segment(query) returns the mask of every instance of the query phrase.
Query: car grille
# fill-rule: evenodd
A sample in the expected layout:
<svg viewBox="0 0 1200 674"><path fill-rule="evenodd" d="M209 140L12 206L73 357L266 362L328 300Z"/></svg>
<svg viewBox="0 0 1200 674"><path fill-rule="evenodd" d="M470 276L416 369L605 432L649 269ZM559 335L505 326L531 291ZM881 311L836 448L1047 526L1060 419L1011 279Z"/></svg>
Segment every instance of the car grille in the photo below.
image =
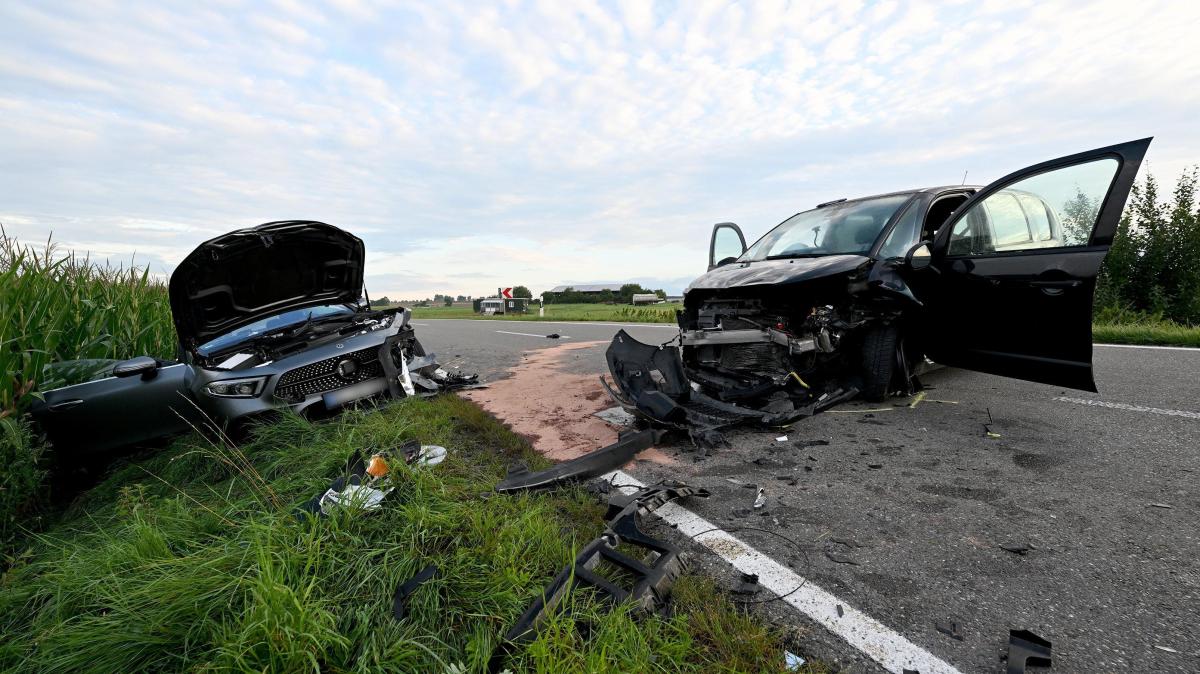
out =
<svg viewBox="0 0 1200 674"><path fill-rule="evenodd" d="M379 347L372 347L326 359L287 371L280 377L275 389L275 396L287 400L298 400L310 395L336 390L357 383L382 376L383 368L378 359ZM346 360L354 360L357 364L357 370L350 376L343 376L338 373L338 364Z"/></svg>

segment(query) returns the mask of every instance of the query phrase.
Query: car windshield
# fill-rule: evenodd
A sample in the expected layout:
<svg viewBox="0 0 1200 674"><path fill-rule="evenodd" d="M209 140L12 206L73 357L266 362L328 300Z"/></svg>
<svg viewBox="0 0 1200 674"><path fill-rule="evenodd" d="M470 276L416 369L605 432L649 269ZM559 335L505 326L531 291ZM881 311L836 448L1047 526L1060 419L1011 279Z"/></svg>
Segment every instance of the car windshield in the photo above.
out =
<svg viewBox="0 0 1200 674"><path fill-rule="evenodd" d="M289 311L260 320L218 337L198 347L197 351L204 357L264 333L300 324L308 320L310 315L314 319L319 319L340 314L351 315L355 312L350 306L338 304L339 305L326 305Z"/></svg>
<svg viewBox="0 0 1200 674"><path fill-rule="evenodd" d="M889 220L911 195L899 194L828 205L792 216L766 234L739 258L741 262L841 254L864 254L869 251L873 243Z"/></svg>

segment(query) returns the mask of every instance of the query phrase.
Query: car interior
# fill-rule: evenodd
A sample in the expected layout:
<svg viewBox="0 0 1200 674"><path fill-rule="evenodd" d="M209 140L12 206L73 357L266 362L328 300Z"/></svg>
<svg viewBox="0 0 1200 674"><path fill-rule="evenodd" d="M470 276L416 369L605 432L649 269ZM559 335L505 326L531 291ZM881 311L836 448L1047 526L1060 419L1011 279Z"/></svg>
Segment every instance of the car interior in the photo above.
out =
<svg viewBox="0 0 1200 674"><path fill-rule="evenodd" d="M941 196L932 203L926 217L920 241L932 241L937 233L959 206L969 198L969 194L964 193Z"/></svg>

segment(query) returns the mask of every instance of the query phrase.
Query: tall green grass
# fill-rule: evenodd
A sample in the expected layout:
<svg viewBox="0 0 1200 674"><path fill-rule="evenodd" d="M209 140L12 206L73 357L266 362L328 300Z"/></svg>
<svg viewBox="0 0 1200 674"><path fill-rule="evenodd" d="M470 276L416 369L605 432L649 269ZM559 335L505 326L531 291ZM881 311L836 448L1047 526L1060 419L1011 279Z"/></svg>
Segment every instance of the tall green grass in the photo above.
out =
<svg viewBox="0 0 1200 674"><path fill-rule="evenodd" d="M131 671L412 672L484 671L498 638L577 550L602 530L602 508L582 489L518 496L498 495L490 489L514 457L545 466L524 442L474 405L450 395L430 400L410 399L377 410L352 411L328 423L312 423L293 416L260 428L242 447L213 446L194 436L182 439L160 455L125 465L80 500L58 524L39 536L33 553L4 575L0 596L0 670L20 672ZM576 598L577 617L590 622L586 638L565 615L551 621L536 642L514 653L508 666L516 672L782 672L781 635L739 611L707 581L690 577L679 584L677 612L670 618L638 618L625 608L609 612L582 595ZM390 478L396 492L381 510L370 514L343 512L323 520L296 516L293 507L323 490L355 449L392 447L411 437L450 448L449 458L439 466L412 469L398 465ZM397 622L390 611L394 587L429 563L438 565L439 574L410 597L408 618Z"/></svg>
<svg viewBox="0 0 1200 674"><path fill-rule="evenodd" d="M11 416L27 408L44 374L44 367L51 362L81 359L121 359L142 355L164 358L173 355L176 341L165 284L151 276L147 267L110 267L59 249L49 240L39 247L21 243L0 227L0 369L6 376L0 387L0 417Z"/></svg>

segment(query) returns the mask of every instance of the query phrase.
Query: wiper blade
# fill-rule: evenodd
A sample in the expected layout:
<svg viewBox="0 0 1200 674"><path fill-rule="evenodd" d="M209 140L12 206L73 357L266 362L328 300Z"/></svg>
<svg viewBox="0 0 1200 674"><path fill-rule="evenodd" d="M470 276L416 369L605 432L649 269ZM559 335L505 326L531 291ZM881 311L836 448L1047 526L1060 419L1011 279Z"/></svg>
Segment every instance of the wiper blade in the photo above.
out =
<svg viewBox="0 0 1200 674"><path fill-rule="evenodd" d="M766 260L792 259L803 258L811 258L820 257L826 255L825 253L797 253L795 254L788 254L770 255L764 258Z"/></svg>

